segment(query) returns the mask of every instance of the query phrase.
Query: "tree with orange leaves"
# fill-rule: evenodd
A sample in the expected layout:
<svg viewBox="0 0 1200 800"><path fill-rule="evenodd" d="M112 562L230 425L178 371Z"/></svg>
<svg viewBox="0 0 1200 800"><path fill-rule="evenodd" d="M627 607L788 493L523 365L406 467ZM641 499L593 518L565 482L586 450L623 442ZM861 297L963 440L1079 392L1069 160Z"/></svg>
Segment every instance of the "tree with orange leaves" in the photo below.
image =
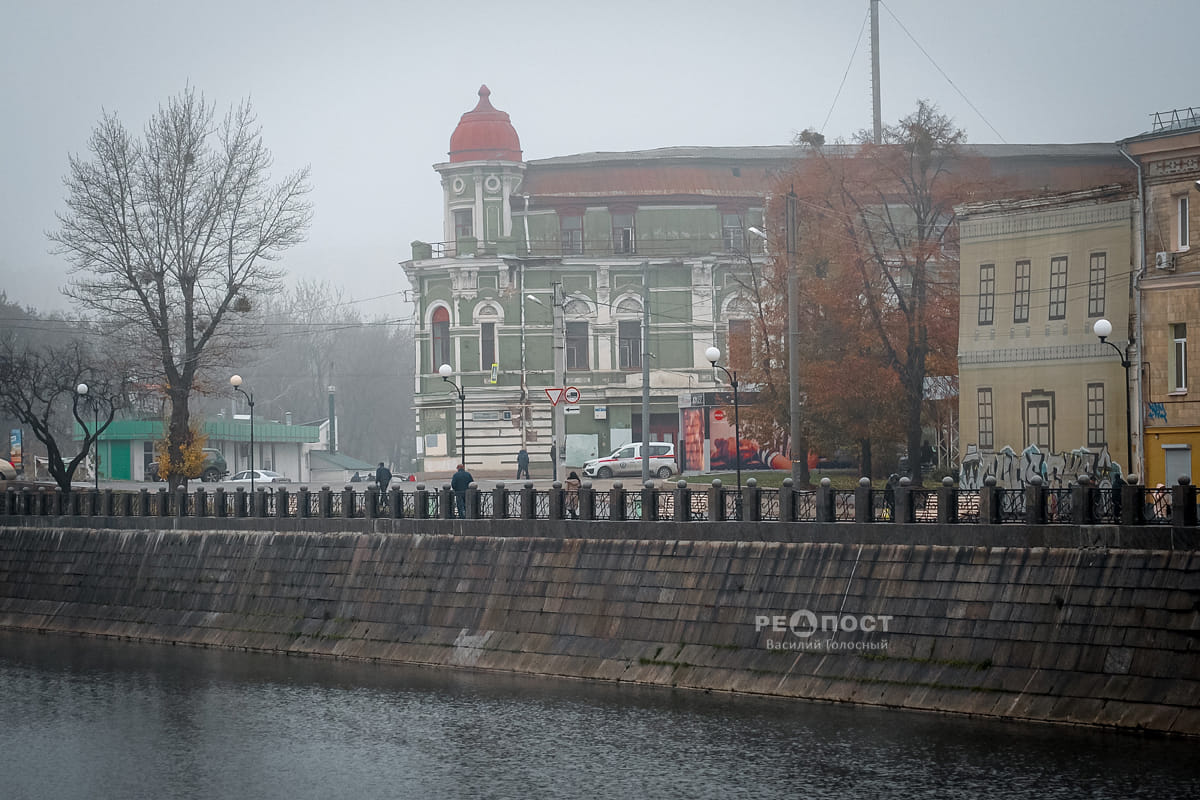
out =
<svg viewBox="0 0 1200 800"><path fill-rule="evenodd" d="M788 267L799 271L803 363L794 366L802 376L805 428L819 445L839 435L859 442L864 474L871 471L871 441L905 441L910 455L908 470L919 481L923 407L927 377L956 373L958 244L954 206L975 196L982 164L959 153L965 134L933 106L921 101L914 113L884 130L882 144L874 145L861 134L855 144L826 147L820 135L807 132L798 138L810 148L793 173L781 179L798 196L800 241L791 265L782 253L775 258L773 282L785 281ZM785 301L782 313L770 315L782 325L787 318ZM772 291L769 296L786 298L786 292Z"/></svg>

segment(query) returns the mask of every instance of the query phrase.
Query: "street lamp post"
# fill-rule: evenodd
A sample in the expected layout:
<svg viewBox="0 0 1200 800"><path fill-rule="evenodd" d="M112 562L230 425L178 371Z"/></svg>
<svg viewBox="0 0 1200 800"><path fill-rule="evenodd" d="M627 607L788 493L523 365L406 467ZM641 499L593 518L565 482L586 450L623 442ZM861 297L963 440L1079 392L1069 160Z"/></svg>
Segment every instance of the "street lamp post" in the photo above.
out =
<svg viewBox="0 0 1200 800"><path fill-rule="evenodd" d="M442 376L443 380L453 386L456 391L459 400L460 408L459 416L460 422L459 451L462 465L466 466L465 441L465 391L463 387L451 380L449 376L453 374L453 368L448 364L444 364L439 367L438 373Z"/></svg>
<svg viewBox="0 0 1200 800"><path fill-rule="evenodd" d="M1093 330L1102 344L1107 344L1117 352L1121 359L1121 364L1125 371L1126 424L1127 440L1127 474L1134 471L1130 399L1129 378L1129 371L1131 364L1128 355L1128 348L1132 343L1132 339L1123 352L1117 345L1107 340L1114 328L1109 320L1101 318L1094 323Z"/></svg>
<svg viewBox="0 0 1200 800"><path fill-rule="evenodd" d="M740 425L738 391L739 385L736 372L732 372L725 367L715 363L720 359L721 353L716 346L707 348L705 352L705 357L716 369L720 369L728 378L733 390L735 418L735 464L737 487L737 496L735 504L737 520L742 520L742 488L740 464Z"/></svg>
<svg viewBox="0 0 1200 800"><path fill-rule="evenodd" d="M77 397L81 397L87 399L93 410L94 425L92 431L94 439L95 452L93 468L95 483L95 488L98 493L99 489L99 471L100 461L98 435L98 407L94 396L89 395L89 388L87 384L81 382L76 386Z"/></svg>
<svg viewBox="0 0 1200 800"><path fill-rule="evenodd" d="M254 445L254 400L252 392L248 392L242 388L243 378L236 374L230 377L230 383L236 392L240 393L246 397L249 406L250 426L250 437L249 468L251 475L251 497L255 490Z"/></svg>

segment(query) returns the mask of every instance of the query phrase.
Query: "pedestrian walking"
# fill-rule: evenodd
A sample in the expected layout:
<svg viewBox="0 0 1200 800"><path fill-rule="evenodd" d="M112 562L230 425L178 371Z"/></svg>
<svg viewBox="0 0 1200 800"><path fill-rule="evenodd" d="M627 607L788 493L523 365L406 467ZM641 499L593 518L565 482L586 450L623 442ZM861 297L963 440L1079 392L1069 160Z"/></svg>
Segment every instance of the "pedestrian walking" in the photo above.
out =
<svg viewBox="0 0 1200 800"><path fill-rule="evenodd" d="M375 479L379 492L383 493L386 491L393 477L389 469L385 466L384 462L380 462L376 471Z"/></svg>
<svg viewBox="0 0 1200 800"><path fill-rule="evenodd" d="M530 479L529 470L529 453L523 446L517 454L517 471L516 480L521 478Z"/></svg>
<svg viewBox="0 0 1200 800"><path fill-rule="evenodd" d="M465 518L466 502L466 492L470 485L474 482L474 478L466 469L465 464L457 464L457 470L451 480L451 488L454 493L458 518Z"/></svg>
<svg viewBox="0 0 1200 800"><path fill-rule="evenodd" d="M565 494L566 508L571 519L578 519L579 499L579 491L581 487L581 480L576 471L571 471L564 484Z"/></svg>

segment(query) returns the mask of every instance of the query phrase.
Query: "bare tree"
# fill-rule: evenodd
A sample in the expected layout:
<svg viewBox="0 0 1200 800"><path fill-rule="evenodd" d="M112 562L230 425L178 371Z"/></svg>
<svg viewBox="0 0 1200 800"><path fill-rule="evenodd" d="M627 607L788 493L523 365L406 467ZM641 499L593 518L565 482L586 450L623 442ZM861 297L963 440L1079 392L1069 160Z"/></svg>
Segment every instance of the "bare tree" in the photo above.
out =
<svg viewBox="0 0 1200 800"><path fill-rule="evenodd" d="M125 369L100 360L99 356L77 340L64 345L37 347L18 342L16 336L0 336L0 410L31 428L34 435L46 447L49 472L64 492L69 492L76 469L90 451L97 438L112 422L118 410L125 406L127 394L124 379ZM69 458L63 452L64 443L72 439L70 420L64 414L66 407L84 434L78 452ZM88 384L86 401L82 401L77 391L78 384Z"/></svg>
<svg viewBox="0 0 1200 800"><path fill-rule="evenodd" d="M111 336L143 356L144 368L157 375L170 407L167 434L170 485L177 486L186 481L181 466L190 431L189 400L194 391L205 391L206 372L234 345L245 348L250 342L230 312L249 312L258 297L277 288L281 272L272 263L288 248L303 241L311 216L307 167L272 185L268 175L272 162L249 104L244 102L215 123L215 107L190 88L158 109L138 141L113 114L105 114L89 140L90 159L72 155L65 181L68 212L58 215L61 228L49 236L74 266L67 296L111 325Z"/></svg>

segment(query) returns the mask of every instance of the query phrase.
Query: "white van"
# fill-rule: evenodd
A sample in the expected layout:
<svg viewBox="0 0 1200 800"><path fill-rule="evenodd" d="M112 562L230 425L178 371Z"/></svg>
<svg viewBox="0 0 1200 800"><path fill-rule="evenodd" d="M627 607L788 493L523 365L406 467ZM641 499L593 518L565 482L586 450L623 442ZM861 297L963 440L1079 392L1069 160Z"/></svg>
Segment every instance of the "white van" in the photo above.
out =
<svg viewBox="0 0 1200 800"><path fill-rule="evenodd" d="M643 443L638 442L622 446L606 457L590 460L583 465L584 474L589 477L608 478L615 476L640 476L642 472L642 453ZM667 442L650 442L649 447L649 474L665 480L678 472L674 444Z"/></svg>

